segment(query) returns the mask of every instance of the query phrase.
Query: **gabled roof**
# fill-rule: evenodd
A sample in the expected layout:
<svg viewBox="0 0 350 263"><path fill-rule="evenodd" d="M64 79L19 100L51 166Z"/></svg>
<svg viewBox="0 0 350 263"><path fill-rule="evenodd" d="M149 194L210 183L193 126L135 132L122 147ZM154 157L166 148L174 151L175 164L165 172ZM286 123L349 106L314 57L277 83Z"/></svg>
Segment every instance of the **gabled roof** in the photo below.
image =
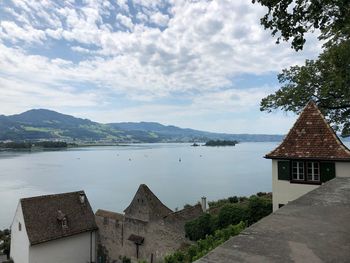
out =
<svg viewBox="0 0 350 263"><path fill-rule="evenodd" d="M37 244L64 237L70 236L84 232L97 230L97 226L95 222L94 214L86 196L83 191L41 196L21 199L20 201L22 208L25 225L29 240L31 245ZM62 219L66 218L67 226L62 227ZM84 202L79 201L82 194L84 197Z"/></svg>
<svg viewBox="0 0 350 263"><path fill-rule="evenodd" d="M130 216L133 217L133 215L137 214L137 211L135 211L134 207L138 207L141 205L140 200L141 198L144 203L142 203L142 206L147 208L148 213L151 218L161 218L173 212L173 211L163 204L153 192L149 189L147 185L143 184L141 184L138 189L132 201L128 207L124 210L126 216Z"/></svg>
<svg viewBox="0 0 350 263"><path fill-rule="evenodd" d="M107 218L113 219L117 221L123 221L124 215L119 213L114 212L100 209L99 208L95 214L97 216Z"/></svg>
<svg viewBox="0 0 350 263"><path fill-rule="evenodd" d="M306 106L289 132L281 144L274 150L266 155L265 158L276 159L304 159L350 161L350 151L340 140L325 119L323 115L314 102L310 101Z"/></svg>
<svg viewBox="0 0 350 263"><path fill-rule="evenodd" d="M198 217L204 213L202 208L201 204L198 204L191 206L178 211L173 212L165 216L164 219L173 220L192 220Z"/></svg>

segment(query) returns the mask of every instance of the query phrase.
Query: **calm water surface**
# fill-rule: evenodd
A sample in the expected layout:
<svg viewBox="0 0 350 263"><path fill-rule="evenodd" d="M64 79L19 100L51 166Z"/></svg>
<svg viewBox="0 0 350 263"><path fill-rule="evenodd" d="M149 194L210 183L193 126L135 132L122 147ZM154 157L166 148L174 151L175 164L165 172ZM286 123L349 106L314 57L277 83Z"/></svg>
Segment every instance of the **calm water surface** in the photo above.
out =
<svg viewBox="0 0 350 263"><path fill-rule="evenodd" d="M188 144L145 144L126 146L77 148L59 151L28 153L0 153L0 228L8 227L11 223L19 198L39 195L81 190L85 190L94 210L101 208L121 212L127 207L140 184L145 183L170 209L181 208L187 203L193 204L200 200L200 196L207 196L208 201L235 195L248 195L261 191L271 191L271 161L261 158L276 146L276 143L242 143L232 147L192 147Z"/></svg>

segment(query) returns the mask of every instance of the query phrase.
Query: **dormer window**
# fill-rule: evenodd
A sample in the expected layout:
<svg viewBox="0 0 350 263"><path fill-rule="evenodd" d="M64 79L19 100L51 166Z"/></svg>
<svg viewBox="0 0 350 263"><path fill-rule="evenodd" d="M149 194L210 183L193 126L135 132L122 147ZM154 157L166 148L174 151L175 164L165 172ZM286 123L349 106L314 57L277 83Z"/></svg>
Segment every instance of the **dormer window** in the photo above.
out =
<svg viewBox="0 0 350 263"><path fill-rule="evenodd" d="M57 213L58 213L57 218L58 222L60 223L63 230L67 229L68 227L68 223L67 216L60 210L58 210Z"/></svg>
<svg viewBox="0 0 350 263"><path fill-rule="evenodd" d="M62 229L67 229L68 227L67 219L65 216L62 220Z"/></svg>
<svg viewBox="0 0 350 263"><path fill-rule="evenodd" d="M85 194L84 193L80 193L79 196L79 200L81 204L84 204L85 202Z"/></svg>

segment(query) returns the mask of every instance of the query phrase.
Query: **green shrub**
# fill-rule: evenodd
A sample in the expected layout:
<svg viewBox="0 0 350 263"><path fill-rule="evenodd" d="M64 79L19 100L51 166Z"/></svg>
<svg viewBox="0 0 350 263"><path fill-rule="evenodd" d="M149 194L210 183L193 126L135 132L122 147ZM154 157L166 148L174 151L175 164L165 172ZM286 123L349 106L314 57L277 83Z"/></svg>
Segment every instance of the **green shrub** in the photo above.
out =
<svg viewBox="0 0 350 263"><path fill-rule="evenodd" d="M211 214L205 214L196 219L185 224L185 228L186 236L191 240L196 241L200 239L204 239L207 235L213 234L216 230L224 228L232 224L237 224L242 221L252 224L264 217L268 215L272 212L272 203L271 194L265 193L258 193L259 197L254 195L249 198L245 197L234 197L217 201L211 203L215 207L217 215Z"/></svg>
<svg viewBox="0 0 350 263"><path fill-rule="evenodd" d="M202 257L212 250L226 241L231 237L239 234L245 227L245 223L241 222L236 225L231 225L221 230L217 230L211 235L207 235L206 238L198 240L196 244L192 245L184 251L180 252L179 251L165 257L164 262L167 263L189 263L194 261Z"/></svg>
<svg viewBox="0 0 350 263"><path fill-rule="evenodd" d="M266 198L262 197L252 196L251 198L250 196L248 203L249 215L248 220L250 224L252 224L258 221L264 217L272 213L272 202L270 198Z"/></svg>
<svg viewBox="0 0 350 263"><path fill-rule="evenodd" d="M131 259L126 257L127 256L123 256L122 261L122 263L131 263Z"/></svg>
<svg viewBox="0 0 350 263"><path fill-rule="evenodd" d="M211 234L215 231L216 227L216 223L217 221L214 216L213 216L209 214L203 214L203 215L196 219L185 224L185 229L186 235L190 240L194 240L194 241L205 238L206 235Z"/></svg>
<svg viewBox="0 0 350 263"><path fill-rule="evenodd" d="M239 204L228 204L224 206L223 206L220 211L218 217L218 222L219 228L224 228L228 226L233 224L233 225L237 224L242 221L247 221L249 216L249 211L247 207L243 205Z"/></svg>
<svg viewBox="0 0 350 263"><path fill-rule="evenodd" d="M0 231L0 240L4 241L3 242L0 246L0 252L2 251L7 257L8 258L9 258L10 252L11 234L9 229L4 229L6 230Z"/></svg>
<svg viewBox="0 0 350 263"><path fill-rule="evenodd" d="M228 200L230 203L238 203L239 201L237 196L232 196L234 197L229 197Z"/></svg>

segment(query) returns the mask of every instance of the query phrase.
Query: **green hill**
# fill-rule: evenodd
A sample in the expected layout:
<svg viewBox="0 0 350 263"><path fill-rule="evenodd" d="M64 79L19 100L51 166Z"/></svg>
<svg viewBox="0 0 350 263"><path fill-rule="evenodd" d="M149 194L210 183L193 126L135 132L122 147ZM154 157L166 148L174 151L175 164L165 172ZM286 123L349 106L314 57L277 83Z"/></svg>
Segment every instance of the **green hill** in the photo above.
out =
<svg viewBox="0 0 350 263"><path fill-rule="evenodd" d="M10 140L15 141L58 140L72 142L82 142L86 143L103 142L113 143L146 142L190 142L197 141L204 142L208 140L226 140L249 141L279 141L284 137L279 135L243 134L236 134L214 133L208 132L163 125L155 122L129 122L102 124L86 119L78 118L53 111L44 109L33 109L22 113L8 116L0 115L0 141Z"/></svg>

